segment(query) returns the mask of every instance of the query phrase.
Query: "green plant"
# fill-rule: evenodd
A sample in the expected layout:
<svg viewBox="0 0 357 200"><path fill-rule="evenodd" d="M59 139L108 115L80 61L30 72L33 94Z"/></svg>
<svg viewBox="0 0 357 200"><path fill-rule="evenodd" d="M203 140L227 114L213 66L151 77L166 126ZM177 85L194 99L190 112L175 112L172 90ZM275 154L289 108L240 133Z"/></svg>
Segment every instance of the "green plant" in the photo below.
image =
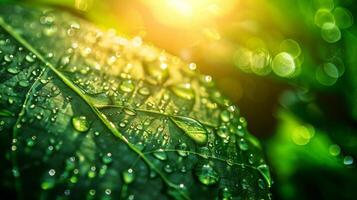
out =
<svg viewBox="0 0 357 200"><path fill-rule="evenodd" d="M268 167L263 159L259 142L247 132L245 119L240 116L239 110L214 87L211 77L197 74L195 64L187 64L155 47L145 44L138 38L129 39L117 36L113 31L102 32L88 22L63 12L45 8L35 8L0 5L0 74L1 80L0 89L1 169L2 185L10 190L15 186L18 198L95 199L127 198L148 199L207 199L212 198L229 199L233 197L240 199L270 199L269 189L272 183Z"/></svg>

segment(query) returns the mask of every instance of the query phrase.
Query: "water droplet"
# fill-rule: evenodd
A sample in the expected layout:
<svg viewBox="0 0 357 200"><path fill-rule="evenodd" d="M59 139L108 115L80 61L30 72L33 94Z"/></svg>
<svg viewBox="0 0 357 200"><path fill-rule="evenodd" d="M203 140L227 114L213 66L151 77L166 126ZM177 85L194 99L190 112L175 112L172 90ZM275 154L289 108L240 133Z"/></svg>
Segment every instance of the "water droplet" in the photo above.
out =
<svg viewBox="0 0 357 200"><path fill-rule="evenodd" d="M162 160L167 160L167 156L166 152L162 149L158 149L157 151L153 152L153 154L157 159Z"/></svg>
<svg viewBox="0 0 357 200"><path fill-rule="evenodd" d="M288 53L284 52L281 52L274 57L272 64L272 68L275 74L282 77L286 77L290 76L295 72L296 68L295 62L293 57Z"/></svg>
<svg viewBox="0 0 357 200"><path fill-rule="evenodd" d="M164 171L167 173L172 173L173 171L173 167L172 169L171 165L167 164L164 166Z"/></svg>
<svg viewBox="0 0 357 200"><path fill-rule="evenodd" d="M30 85L29 81L25 80L21 80L20 82L19 80L19 86L24 87L28 87Z"/></svg>
<svg viewBox="0 0 357 200"><path fill-rule="evenodd" d="M231 113L229 111L225 110L224 110L220 113L220 117L223 122L229 122L229 121L231 118Z"/></svg>
<svg viewBox="0 0 357 200"><path fill-rule="evenodd" d="M106 153L108 154L105 154L102 158L103 163L106 164L110 164L112 161L112 154L110 153Z"/></svg>
<svg viewBox="0 0 357 200"><path fill-rule="evenodd" d="M136 114L135 110L128 108L124 108L123 110L125 113L126 114L131 116L135 116Z"/></svg>
<svg viewBox="0 0 357 200"><path fill-rule="evenodd" d="M184 132L184 133L198 144L202 145L206 144L208 139L207 132L202 124L195 120L191 118L179 116L169 118Z"/></svg>
<svg viewBox="0 0 357 200"><path fill-rule="evenodd" d="M82 132L87 132L89 130L90 126L89 122L88 121L85 116L77 116L72 118L72 124L77 131Z"/></svg>
<svg viewBox="0 0 357 200"><path fill-rule="evenodd" d="M351 156L345 156L343 160L343 163L346 165L352 165L354 161L353 157Z"/></svg>
<svg viewBox="0 0 357 200"><path fill-rule="evenodd" d="M50 176L54 176L56 173L57 172L53 169L50 169L48 173L49 173Z"/></svg>
<svg viewBox="0 0 357 200"><path fill-rule="evenodd" d="M218 183L218 182L220 179L218 172L209 164L202 164L204 165L199 165L195 170L195 174L200 182L205 185L212 185Z"/></svg>
<svg viewBox="0 0 357 200"><path fill-rule="evenodd" d="M271 177L270 174L269 167L265 164L261 164L263 165L259 165L257 168L258 170L264 178L268 184L268 187L271 187L272 183Z"/></svg>
<svg viewBox="0 0 357 200"><path fill-rule="evenodd" d="M227 126L223 125L221 125L216 132L219 137L223 138L227 138L229 135L229 130Z"/></svg>
<svg viewBox="0 0 357 200"><path fill-rule="evenodd" d="M11 74L18 74L20 72L18 68L16 67L11 67L7 68L7 71Z"/></svg>
<svg viewBox="0 0 357 200"><path fill-rule="evenodd" d="M42 182L41 184L41 188L44 190L48 190L54 187L55 185L55 181L52 177L51 179L48 179Z"/></svg>
<svg viewBox="0 0 357 200"><path fill-rule="evenodd" d="M14 56L12 55L6 55L5 54L4 59L6 62L11 62L12 61Z"/></svg>
<svg viewBox="0 0 357 200"><path fill-rule="evenodd" d="M121 83L120 87L120 91L121 90L124 92L130 93L131 92L135 89L135 86L133 82L131 81L133 80L125 80Z"/></svg>
<svg viewBox="0 0 357 200"><path fill-rule="evenodd" d="M177 95L177 96L187 100L191 100L194 99L195 95L193 89L191 88L191 84L187 83L183 84L179 84L174 86L172 86L170 88L175 95Z"/></svg>
<svg viewBox="0 0 357 200"><path fill-rule="evenodd" d="M34 62L34 58L30 55L26 55L25 59L27 59L25 60L31 63Z"/></svg>
<svg viewBox="0 0 357 200"><path fill-rule="evenodd" d="M341 150L339 146L335 144L334 144L330 146L329 149L329 153L333 156L338 156L340 154Z"/></svg>
<svg viewBox="0 0 357 200"><path fill-rule="evenodd" d="M239 144L239 148L243 151L249 150L248 149L248 145L246 141L242 138L239 140L238 146Z"/></svg>
<svg viewBox="0 0 357 200"><path fill-rule="evenodd" d="M188 150L187 144L185 143L180 143L176 146L177 152L180 156L185 157L189 154L187 148Z"/></svg>
<svg viewBox="0 0 357 200"><path fill-rule="evenodd" d="M220 194L219 192L220 198L220 200L231 200L233 196L232 195L232 194L227 187L223 187L225 188L220 189Z"/></svg>
<svg viewBox="0 0 357 200"><path fill-rule="evenodd" d="M138 92L140 92L138 93L145 96L150 95L150 91L149 88L145 87L141 87Z"/></svg>
<svg viewBox="0 0 357 200"><path fill-rule="evenodd" d="M124 182L127 184L129 184L133 182L135 178L135 175L133 169L129 168L128 170L124 171L122 175L123 177Z"/></svg>

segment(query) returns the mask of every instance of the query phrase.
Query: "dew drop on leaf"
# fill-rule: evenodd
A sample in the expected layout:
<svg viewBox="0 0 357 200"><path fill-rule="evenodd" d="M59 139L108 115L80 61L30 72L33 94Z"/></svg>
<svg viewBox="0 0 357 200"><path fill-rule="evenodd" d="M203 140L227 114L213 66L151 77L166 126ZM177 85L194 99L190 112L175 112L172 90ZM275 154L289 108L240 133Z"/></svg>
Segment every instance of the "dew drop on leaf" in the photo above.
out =
<svg viewBox="0 0 357 200"><path fill-rule="evenodd" d="M129 184L133 182L135 178L135 175L133 169L129 168L129 169L123 172L122 175L123 177L123 181L127 184Z"/></svg>
<svg viewBox="0 0 357 200"><path fill-rule="evenodd" d="M133 82L131 81L133 80L125 80L121 83L120 87L120 91L121 90L124 92L128 93L132 92L135 88L135 86Z"/></svg>
<svg viewBox="0 0 357 200"><path fill-rule="evenodd" d="M248 149L248 145L246 141L242 138L239 140L238 146L239 144L239 148L243 151L249 150Z"/></svg>
<svg viewBox="0 0 357 200"><path fill-rule="evenodd" d="M231 115L229 111L225 110L220 113L220 117L223 122L229 122Z"/></svg>
<svg viewBox="0 0 357 200"><path fill-rule="evenodd" d="M157 151L153 152L154 157L160 160L167 160L167 156L166 152L162 149L158 149Z"/></svg>
<svg viewBox="0 0 357 200"><path fill-rule="evenodd" d="M186 143L179 143L176 147L178 155L183 156L181 157L186 157L188 154L187 148L188 148Z"/></svg>
<svg viewBox="0 0 357 200"><path fill-rule="evenodd" d="M264 178L268 184L268 187L271 187L272 183L271 177L270 174L269 167L265 164L261 164L263 165L259 165L257 168L258 170Z"/></svg>
<svg viewBox="0 0 357 200"><path fill-rule="evenodd" d="M90 125L88 121L85 116L76 116L72 118L72 124L75 129L76 130L80 132L85 132L89 130Z"/></svg>
<svg viewBox="0 0 357 200"><path fill-rule="evenodd" d="M19 73L19 69L16 67L10 67L6 70L11 74L18 74Z"/></svg>
<svg viewBox="0 0 357 200"><path fill-rule="evenodd" d="M207 132L201 123L191 118L179 116L174 116L176 117L171 117L171 120L188 136L198 144L202 145L206 144L208 139Z"/></svg>
<svg viewBox="0 0 357 200"><path fill-rule="evenodd" d="M194 99L194 92L192 88L191 89L191 84L187 83L183 84L180 84L172 86L171 87L172 92L179 97L187 100L191 100Z"/></svg>
<svg viewBox="0 0 357 200"><path fill-rule="evenodd" d="M227 138L229 135L229 130L227 126L225 125L221 125L216 132L219 137L223 138Z"/></svg>
<svg viewBox="0 0 357 200"><path fill-rule="evenodd" d="M106 153L108 154L105 154L102 158L103 163L106 164L110 164L112 161L112 154L110 153Z"/></svg>
<svg viewBox="0 0 357 200"><path fill-rule="evenodd" d="M200 182L205 185L212 185L218 183L218 182L220 179L218 172L210 165L212 164L202 164L204 165L199 165L195 170L195 174Z"/></svg>
<svg viewBox="0 0 357 200"><path fill-rule="evenodd" d="M139 94L146 96L150 95L150 91L149 88L145 87L141 87L143 88L140 88L138 92L139 92Z"/></svg>
<svg viewBox="0 0 357 200"><path fill-rule="evenodd" d="M43 190L48 190L54 187L55 185L55 180L52 178L48 179L46 179L46 180L42 182L41 187Z"/></svg>

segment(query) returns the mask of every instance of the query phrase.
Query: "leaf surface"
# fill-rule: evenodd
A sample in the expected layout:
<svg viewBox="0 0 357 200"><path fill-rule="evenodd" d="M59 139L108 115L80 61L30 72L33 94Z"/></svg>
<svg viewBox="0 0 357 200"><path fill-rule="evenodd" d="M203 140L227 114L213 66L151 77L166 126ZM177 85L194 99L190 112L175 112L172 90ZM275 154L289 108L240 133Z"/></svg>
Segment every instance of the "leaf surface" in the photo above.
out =
<svg viewBox="0 0 357 200"><path fill-rule="evenodd" d="M211 78L195 72L195 68L179 59L143 42L138 37L131 39L118 36L111 30L104 32L87 22L70 14L51 9L1 5L0 10L0 99L1 152L11 148L10 156L0 158L5 164L10 157L17 193L21 198L96 199L238 199L269 199L271 181L268 168L263 158L259 144L247 131L245 119L239 115L239 110L215 88ZM8 168L1 166L2 171L9 172ZM3 173L4 178L9 176Z"/></svg>

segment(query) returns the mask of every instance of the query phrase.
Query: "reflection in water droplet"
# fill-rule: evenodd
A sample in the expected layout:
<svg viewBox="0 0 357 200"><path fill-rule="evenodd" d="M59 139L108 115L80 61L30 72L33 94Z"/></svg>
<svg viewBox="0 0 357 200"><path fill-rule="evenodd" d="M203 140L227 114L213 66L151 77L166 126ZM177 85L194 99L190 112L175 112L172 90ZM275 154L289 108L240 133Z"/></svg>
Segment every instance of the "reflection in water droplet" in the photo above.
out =
<svg viewBox="0 0 357 200"><path fill-rule="evenodd" d="M218 183L218 182L220 179L220 177L217 171L209 164L202 164L204 165L199 165L195 170L195 174L200 182L205 185L212 185Z"/></svg>
<svg viewBox="0 0 357 200"><path fill-rule="evenodd" d="M90 126L89 122L88 121L85 116L77 116L72 118L72 124L75 129L76 130L80 132L85 132L89 130Z"/></svg>

